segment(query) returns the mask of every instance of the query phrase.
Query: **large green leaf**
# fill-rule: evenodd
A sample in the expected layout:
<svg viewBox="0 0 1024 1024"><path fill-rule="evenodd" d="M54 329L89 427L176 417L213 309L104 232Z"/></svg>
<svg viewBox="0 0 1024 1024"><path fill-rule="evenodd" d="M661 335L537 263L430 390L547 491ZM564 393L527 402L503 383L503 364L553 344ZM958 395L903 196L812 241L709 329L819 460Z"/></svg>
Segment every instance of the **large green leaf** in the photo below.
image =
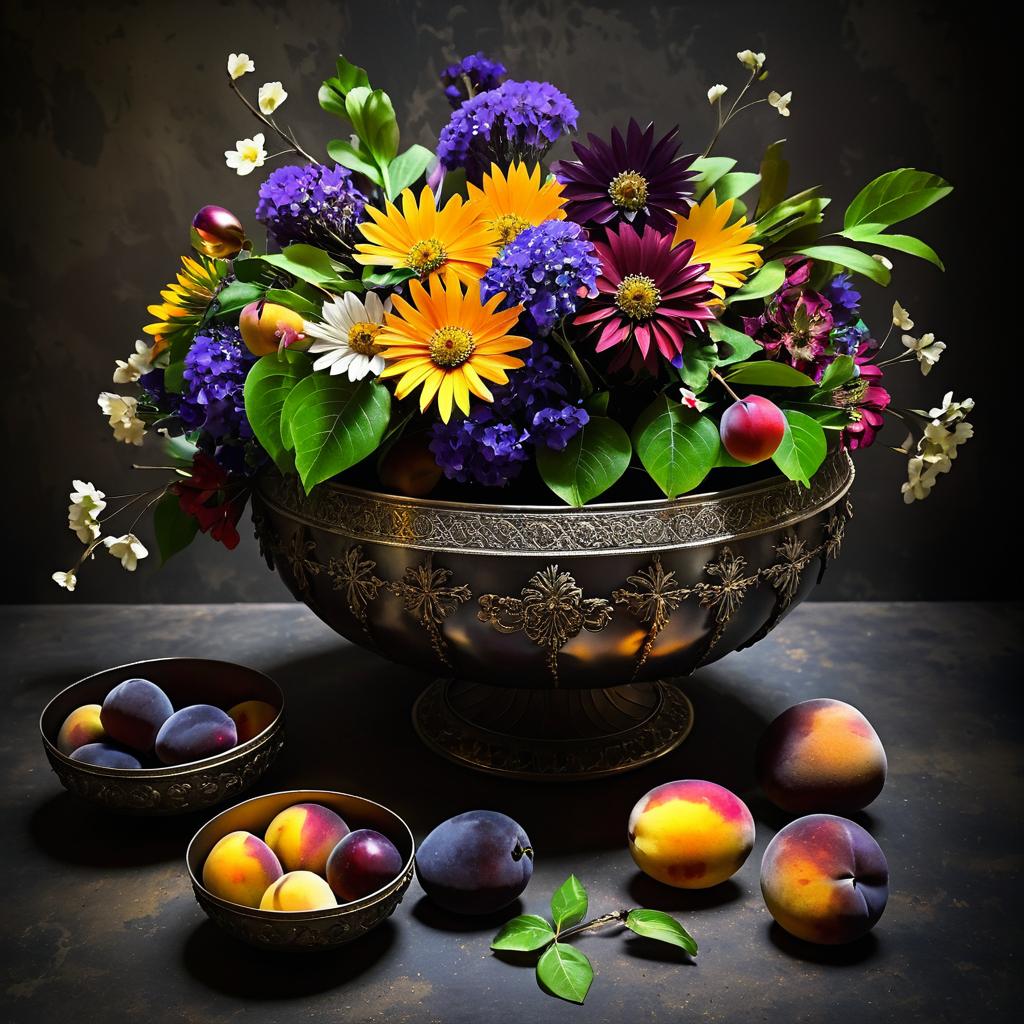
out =
<svg viewBox="0 0 1024 1024"><path fill-rule="evenodd" d="M491 943L490 948L496 950L528 952L541 949L555 939L555 934L550 924L539 915L521 915L509 921L504 925Z"/></svg>
<svg viewBox="0 0 1024 1024"><path fill-rule="evenodd" d="M719 321L712 321L707 324L709 334L717 342L718 354L717 364L721 366L744 360L761 351L761 346L749 336L726 325Z"/></svg>
<svg viewBox="0 0 1024 1024"><path fill-rule="evenodd" d="M699 177L694 181L694 198L699 201L713 188L715 184L735 166L737 161L727 157L702 157L693 161L691 168L699 173Z"/></svg>
<svg viewBox="0 0 1024 1024"><path fill-rule="evenodd" d="M582 921L587 912L588 900L586 889L573 873L552 895L550 906L553 921L556 928L560 931L564 928L570 927Z"/></svg>
<svg viewBox="0 0 1024 1024"><path fill-rule="evenodd" d="M760 171L761 186L757 205L755 211L755 217L760 218L783 200L788 185L789 173L789 165L783 156L784 139L770 144L767 148L761 162Z"/></svg>
<svg viewBox="0 0 1024 1024"><path fill-rule="evenodd" d="M724 378L730 383L739 383L757 386L774 387L812 387L816 384L813 379L787 364L771 360L758 360L735 364Z"/></svg>
<svg viewBox="0 0 1024 1024"><path fill-rule="evenodd" d="M788 409L783 412L788 425L782 440L772 459L774 463L784 475L809 487L811 478L824 460L827 450L827 443L823 428L816 420L799 411Z"/></svg>
<svg viewBox="0 0 1024 1024"><path fill-rule="evenodd" d="M234 281L227 285L217 296L217 308L213 319L219 319L230 316L236 320L240 311L251 302L256 301L264 297L265 287L262 283L252 282Z"/></svg>
<svg viewBox="0 0 1024 1024"><path fill-rule="evenodd" d="M765 264L739 289L727 297L726 303L731 304L735 302L765 297L777 291L784 281L786 276L786 268L782 260L774 260Z"/></svg>
<svg viewBox="0 0 1024 1024"><path fill-rule="evenodd" d="M181 508L178 496L169 492L155 506L153 518L154 531L160 556L161 565L165 564L172 556L187 547L193 540L198 530L198 523L196 519L184 512Z"/></svg>
<svg viewBox="0 0 1024 1024"><path fill-rule="evenodd" d="M312 300L294 290L284 289L268 289L265 296L267 301L281 305L298 313L308 319L319 319L322 314L322 302Z"/></svg>
<svg viewBox="0 0 1024 1024"><path fill-rule="evenodd" d="M264 262L287 272L302 281L332 290L344 290L359 286L357 282L346 282L342 280L329 255L322 249L303 243L286 246L279 254L269 254L259 258Z"/></svg>
<svg viewBox="0 0 1024 1024"><path fill-rule="evenodd" d="M579 1004L583 1004L593 979L593 972L590 962L584 954L568 944L556 942L548 948L537 963L537 979L551 993L563 999Z"/></svg>
<svg viewBox="0 0 1024 1024"><path fill-rule="evenodd" d="M434 152L420 145L414 145L394 158L388 166L391 193L392 197L400 194L404 188L412 186L426 171L435 158Z"/></svg>
<svg viewBox="0 0 1024 1024"><path fill-rule="evenodd" d="M388 426L390 411L390 392L372 379L354 382L325 374L314 373L295 384L285 402L281 417L287 420L295 455L295 465L307 493L319 483L332 477L362 460L377 448Z"/></svg>
<svg viewBox="0 0 1024 1024"><path fill-rule="evenodd" d="M689 409L661 394L643 411L634 428L633 441L638 455L646 471L668 498L672 499L695 488L715 465L720 446L719 430L710 418Z"/></svg>
<svg viewBox="0 0 1024 1024"><path fill-rule="evenodd" d="M833 263L860 274L881 285L888 285L891 278L891 272L877 260L859 250L847 246L829 245L815 245L800 249L802 254L819 261Z"/></svg>
<svg viewBox="0 0 1024 1024"><path fill-rule="evenodd" d="M813 187L780 202L757 220L755 233L751 239L766 245L777 243L783 239L822 221L825 208L830 204L830 199L819 195L818 187Z"/></svg>
<svg viewBox="0 0 1024 1024"><path fill-rule="evenodd" d="M827 367L811 398L812 401L825 395L849 381L854 376L856 369L854 358L848 355L840 355Z"/></svg>
<svg viewBox="0 0 1024 1024"><path fill-rule="evenodd" d="M338 163L351 170L364 175L377 185L383 187L383 177L379 168L370 155L364 152L361 146L357 148L348 140L337 139L330 141L327 145L327 150L330 157Z"/></svg>
<svg viewBox="0 0 1024 1024"><path fill-rule="evenodd" d="M359 86L349 91L345 99L345 109L360 140L382 170L386 187L388 179L385 168L397 154L399 142L399 129L390 97L380 89L372 90L366 86Z"/></svg>
<svg viewBox="0 0 1024 1024"><path fill-rule="evenodd" d="M629 438L623 428L610 418L593 416L562 451L555 451L541 444L536 450L537 467L543 480L552 491L569 505L580 507L601 494L613 485L628 468L632 451Z"/></svg>
<svg viewBox="0 0 1024 1024"><path fill-rule="evenodd" d="M687 341L682 354L682 364L679 371L683 383L696 394L700 394L707 386L711 370L718 364L718 352L717 345L713 339L702 343L697 339Z"/></svg>
<svg viewBox="0 0 1024 1024"><path fill-rule="evenodd" d="M946 268L935 250L922 241L910 235L885 233L884 226L876 224L861 224L839 233L842 237L868 245L878 246L909 254L926 260L942 270Z"/></svg>
<svg viewBox="0 0 1024 1024"><path fill-rule="evenodd" d="M658 911L638 908L630 911L625 923L628 928L638 935L675 945L683 949L690 955L696 955L698 949L697 944L690 934L671 915Z"/></svg>
<svg viewBox="0 0 1024 1024"><path fill-rule="evenodd" d="M287 349L279 353L271 353L260 358L249 371L244 386L244 396L247 418L258 441L280 468L287 470L291 468L291 461L286 454L290 447L282 436L282 411L289 395L296 385L312 373L312 360L304 353Z"/></svg>
<svg viewBox="0 0 1024 1024"><path fill-rule="evenodd" d="M350 63L340 54L337 60L337 75L324 81L318 92L318 99L322 108L335 115L347 119L345 104L346 97L351 90L358 87L369 87L369 81L365 70Z"/></svg>
<svg viewBox="0 0 1024 1024"><path fill-rule="evenodd" d="M844 230L863 224L874 224L890 226L915 215L942 199L952 191L952 186L939 176L909 168L904 168L884 173L865 186L850 204L844 217Z"/></svg>
<svg viewBox="0 0 1024 1024"><path fill-rule="evenodd" d="M725 175L714 184L714 191L719 205L730 199L736 200L749 191L760 181L760 174L745 172L733 172Z"/></svg>

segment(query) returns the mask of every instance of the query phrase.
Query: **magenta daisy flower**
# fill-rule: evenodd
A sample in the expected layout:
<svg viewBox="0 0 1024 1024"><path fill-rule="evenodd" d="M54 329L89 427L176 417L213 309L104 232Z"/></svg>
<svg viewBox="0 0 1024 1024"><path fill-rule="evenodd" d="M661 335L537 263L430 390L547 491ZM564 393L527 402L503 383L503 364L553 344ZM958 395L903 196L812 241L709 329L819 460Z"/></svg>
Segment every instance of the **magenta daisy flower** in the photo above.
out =
<svg viewBox="0 0 1024 1024"><path fill-rule="evenodd" d="M617 128L612 129L610 143L588 133L589 148L580 143L572 143L578 161L557 161L551 168L564 187L566 216L578 223L608 224L620 218L639 226L646 223L671 234L675 227L673 214L686 212L697 172L691 169L695 155L678 156L677 127L655 143L653 122L644 130L631 118L624 137Z"/></svg>
<svg viewBox="0 0 1024 1024"><path fill-rule="evenodd" d="M711 279L707 276L708 264L691 262L695 244L689 240L673 248L671 234L661 234L648 224L641 235L631 225L623 224L617 230L608 228L606 241L593 243L602 268L596 282L598 295L586 311L574 319L574 325L590 325L590 333L597 336L596 351L601 352L634 338L641 360L656 373L658 353L670 361L682 353L686 335L694 335L700 321L711 320L716 316L708 305L714 298ZM626 349L615 365L629 362L634 353Z"/></svg>

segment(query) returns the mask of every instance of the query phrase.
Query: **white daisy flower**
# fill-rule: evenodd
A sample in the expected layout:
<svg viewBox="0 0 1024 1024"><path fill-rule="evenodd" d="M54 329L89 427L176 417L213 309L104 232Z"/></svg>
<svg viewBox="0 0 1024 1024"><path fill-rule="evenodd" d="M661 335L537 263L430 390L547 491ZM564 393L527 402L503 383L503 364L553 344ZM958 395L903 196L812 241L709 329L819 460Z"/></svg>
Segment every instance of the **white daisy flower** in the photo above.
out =
<svg viewBox="0 0 1024 1024"><path fill-rule="evenodd" d="M367 291L362 300L352 291L323 304L322 322L304 322L305 336L315 339L307 351L320 356L313 363L313 371L327 370L334 376L346 372L350 381L361 381L369 374L376 376L385 368L385 361L374 339L383 326L385 315L391 308L390 298L383 302L375 291Z"/></svg>

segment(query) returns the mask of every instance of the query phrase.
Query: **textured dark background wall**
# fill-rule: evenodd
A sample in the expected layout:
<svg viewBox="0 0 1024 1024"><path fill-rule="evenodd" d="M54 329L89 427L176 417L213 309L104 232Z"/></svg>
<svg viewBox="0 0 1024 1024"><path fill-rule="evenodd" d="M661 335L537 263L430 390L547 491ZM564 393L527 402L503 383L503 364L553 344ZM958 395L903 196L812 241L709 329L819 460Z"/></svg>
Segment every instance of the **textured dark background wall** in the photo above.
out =
<svg viewBox="0 0 1024 1024"><path fill-rule="evenodd" d="M229 50L249 52L258 67L245 86L280 78L290 95L281 115L313 151L340 131L316 103L316 89L339 51L362 64L395 101L405 140L432 145L448 113L436 76L450 59L479 48L506 63L513 77L551 79L576 101L582 129L600 132L632 115L675 125L695 151L702 148L713 122L704 92L716 81L736 86L742 74L734 53L747 47L768 52L772 86L795 94L789 121L763 106L744 116L718 147L753 170L766 143L787 136L794 189L821 182L840 210L862 185L883 170L910 165L942 173L958 186L952 197L918 219L913 228L944 256L948 273L900 257L892 287L867 291L868 320L884 326L894 297L950 347L929 379L902 369L898 389L906 405L930 407L950 388L977 398L976 436L926 503L905 507L899 495L905 464L879 444L857 459L856 516L842 560L817 595L832 598L941 598L1009 595L1012 574L991 572L983 530L993 502L982 492L1005 476L996 464L998 382L969 364L972 353L1001 345L989 282L1001 274L990 247L995 151L979 160L972 121L976 88L998 104L1000 95L973 16L963 19L944 3L836 2L579 3L562 0L502 0L457 5L429 0L349 0L144 3L108 2L3 5L5 218L4 408L6 449L19 471L5 492L5 600L273 600L286 594L258 559L249 534L232 554L204 538L160 572L152 560L130 576L104 554L84 571L74 599L57 590L48 575L75 558L76 542L63 523L71 478L89 479L111 495L139 489L129 465L140 452L113 443L94 396L109 387L114 361L130 352L155 296L187 247L187 227L194 209L211 201L231 208L251 224L259 175L239 179L224 166L222 152L256 126L224 85L224 63ZM895 422L882 438L899 445L905 431Z"/></svg>

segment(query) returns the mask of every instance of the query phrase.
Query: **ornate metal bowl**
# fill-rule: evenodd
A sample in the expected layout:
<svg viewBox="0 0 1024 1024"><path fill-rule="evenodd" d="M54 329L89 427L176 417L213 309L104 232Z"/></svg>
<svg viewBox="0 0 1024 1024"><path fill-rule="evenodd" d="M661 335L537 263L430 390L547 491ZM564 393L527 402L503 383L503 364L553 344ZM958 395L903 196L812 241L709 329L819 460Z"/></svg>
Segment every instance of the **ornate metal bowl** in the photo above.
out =
<svg viewBox="0 0 1024 1024"><path fill-rule="evenodd" d="M39 725L47 758L62 785L72 793L117 812L151 815L175 815L208 808L241 794L262 776L283 748L283 695L276 683L258 671L228 662L191 658L167 658L139 662L112 668L79 680L55 696L41 713ZM161 686L177 709L193 703L215 704L226 709L244 700L259 699L280 709L276 718L260 735L221 754L183 765L137 769L117 769L95 766L71 759L56 748L57 735L67 715L82 705L101 702L115 685L132 677L143 677Z"/></svg>
<svg viewBox="0 0 1024 1024"><path fill-rule="evenodd" d="M294 790L251 798L220 813L200 829L190 842L186 855L186 863L197 901L208 916L228 933L245 942L270 949L298 952L333 948L361 937L392 914L401 901L413 878L415 845L412 833L404 820L386 807L361 797L325 790ZM337 811L351 828L371 828L384 834L395 844L403 858L403 868L396 878L376 892L362 899L325 910L308 912L263 911L228 902L210 893L202 884L202 867L211 849L225 835L241 829L262 837L272 819L281 811L299 802L318 803Z"/></svg>
<svg viewBox="0 0 1024 1024"><path fill-rule="evenodd" d="M322 485L307 498L295 478L271 473L261 477L253 515L262 551L293 594L348 640L442 678L421 696L414 715L419 733L428 744L454 760L486 770L521 776L591 777L636 767L671 750L688 732L693 710L679 688L663 683L762 639L809 591L839 550L852 509L846 497L855 475L848 455L840 450L828 458L807 488L779 477L735 489L692 495L676 500L566 507L474 505L390 496L337 484Z"/></svg>

